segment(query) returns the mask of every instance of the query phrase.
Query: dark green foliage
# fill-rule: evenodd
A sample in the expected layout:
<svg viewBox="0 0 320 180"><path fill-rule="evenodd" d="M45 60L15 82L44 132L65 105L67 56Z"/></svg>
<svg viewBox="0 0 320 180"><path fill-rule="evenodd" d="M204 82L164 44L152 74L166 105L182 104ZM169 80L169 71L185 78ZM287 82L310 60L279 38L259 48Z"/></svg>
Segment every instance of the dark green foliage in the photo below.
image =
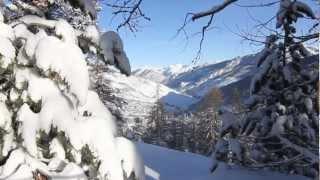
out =
<svg viewBox="0 0 320 180"><path fill-rule="evenodd" d="M88 166L89 168L86 172L87 177L90 179L97 179L98 171L101 161L96 157L90 149L88 145L86 143L86 145L82 147L81 152L81 166Z"/></svg>
<svg viewBox="0 0 320 180"><path fill-rule="evenodd" d="M52 139L50 136L50 134L47 134L44 130L40 130L39 133L39 137L37 139L37 146L41 148L43 156L44 157L48 159L52 158L53 156L54 155L50 153L50 142Z"/></svg>
<svg viewBox="0 0 320 180"><path fill-rule="evenodd" d="M94 163L96 159L96 158L91 151L88 145L84 145L86 146L82 147L81 152L81 163L87 165L94 164Z"/></svg>

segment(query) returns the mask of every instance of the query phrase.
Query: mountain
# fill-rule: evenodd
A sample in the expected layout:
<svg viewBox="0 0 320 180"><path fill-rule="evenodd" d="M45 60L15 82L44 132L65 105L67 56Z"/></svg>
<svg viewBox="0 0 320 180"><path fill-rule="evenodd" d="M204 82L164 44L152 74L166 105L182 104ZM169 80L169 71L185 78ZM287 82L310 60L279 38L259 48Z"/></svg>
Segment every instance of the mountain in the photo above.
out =
<svg viewBox="0 0 320 180"><path fill-rule="evenodd" d="M175 111L186 110L190 105L196 103L197 99L191 96L170 88L163 84L152 81L135 75L127 76L123 74L112 66L108 66L104 72L99 75L103 82L104 86L109 89L104 90L104 94L100 95L107 106L114 112L116 112L112 114L118 114L122 118L126 117L124 118L130 125L136 117L142 119L147 116L151 108L158 99L164 104L167 111Z"/></svg>
<svg viewBox="0 0 320 180"><path fill-rule="evenodd" d="M145 119L156 101L159 100L165 105L166 110L173 112L179 112L189 110L196 106L198 102L201 102L201 98L214 87L224 87L231 84L251 76L256 70L256 59L257 55L250 55L214 64L205 64L197 66L181 65L173 65L163 68L143 68L133 71L132 76L127 76L120 73L117 69L112 66L108 66L101 75L102 81L97 84L104 84L105 89L103 93L98 95L103 98L105 103L118 118L130 124L134 123L135 118Z"/></svg>
<svg viewBox="0 0 320 180"><path fill-rule="evenodd" d="M225 104L230 104L234 89L238 89L241 93L243 98L248 96L251 79L258 69L256 65L259 54L252 54L217 63L209 64L205 64L197 66L179 65L173 65L163 68L146 68L136 69L130 77L122 74L115 68L110 66L100 75L103 81L104 87L108 88L109 96L104 98L104 102L114 114L128 123L133 123L135 118L145 119L154 103L159 99L164 105L167 110L176 112L192 110L196 109L202 101L204 96L215 87L219 87L223 94ZM102 98L106 93L100 95Z"/></svg>
<svg viewBox="0 0 320 180"><path fill-rule="evenodd" d="M223 87L253 75L257 70L256 66L258 54L246 55L248 56L239 57L229 60L218 63L199 65L200 66L190 67L181 65L177 65L160 69L139 69L135 70L133 74L136 76L142 77L151 80L155 79L163 83L169 87L183 93L188 94L196 98L200 99L214 87ZM180 68L171 68L173 67L182 67Z"/></svg>
<svg viewBox="0 0 320 180"><path fill-rule="evenodd" d="M166 84L171 80L175 78L179 75L185 72L192 70L193 67L188 65L176 64L172 65L168 65L170 66L162 68L146 67L137 69L133 71L133 74L136 76L142 77L153 81L159 83Z"/></svg>

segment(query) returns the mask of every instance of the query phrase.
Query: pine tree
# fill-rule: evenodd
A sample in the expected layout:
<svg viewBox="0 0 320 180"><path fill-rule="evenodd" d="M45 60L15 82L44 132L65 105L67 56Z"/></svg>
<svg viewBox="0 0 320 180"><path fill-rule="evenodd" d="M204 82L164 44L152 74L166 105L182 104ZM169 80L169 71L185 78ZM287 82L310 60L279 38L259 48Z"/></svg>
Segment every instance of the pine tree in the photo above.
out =
<svg viewBox="0 0 320 180"><path fill-rule="evenodd" d="M242 96L241 93L239 89L235 88L232 93L231 102L232 107L233 111L233 112L240 113L244 110L244 106L242 102L242 98L241 100Z"/></svg>
<svg viewBox="0 0 320 180"><path fill-rule="evenodd" d="M282 0L280 4L280 9L277 15L277 28L283 27L284 32L284 36L271 35L266 38L265 49L261 52L258 64L259 70L252 79L249 99L245 102L248 113L244 120L238 119L235 114L225 109L222 112L221 117L223 121L220 135L221 137L217 143L213 157L218 160L228 162L236 163L253 168L267 168L281 172L298 174L316 178L318 178L319 170L319 137L318 133L319 127L319 112L316 108L317 98L318 69L308 65L312 60L318 61L318 57L309 55L307 50L303 47L303 38L295 35L296 30L293 24L301 17L306 16L314 18L314 14L307 5L299 1ZM216 168L218 164L214 163L212 170Z"/></svg>
<svg viewBox="0 0 320 180"><path fill-rule="evenodd" d="M94 58L103 61L105 57L114 56L118 66L128 74L129 69L128 62L123 49L117 49L117 54L106 50L105 42L112 47L116 46L107 40L111 39L118 44L122 40L117 36L99 38L100 34L95 25L96 9L96 1L83 1L13 0L2 5L0 12L0 72L1 76L0 85L0 164L1 168L0 179L48 179L62 176L68 178L78 174L77 179L97 179L120 180L133 175L138 179L144 179L144 169L142 163L138 167L134 167L135 162L130 161L126 155L129 151L130 156L134 156L137 162L141 162L133 144L127 140L118 136L112 115L99 99L98 94L89 89L90 82L86 59ZM133 168L123 168L128 166Z"/></svg>
<svg viewBox="0 0 320 180"><path fill-rule="evenodd" d="M156 101L149 114L147 122L147 131L144 139L145 139L146 142L163 146L167 146L166 142L165 141L165 128L167 124L166 119L167 119L165 110L163 105L161 101L159 100L157 101Z"/></svg>
<svg viewBox="0 0 320 180"><path fill-rule="evenodd" d="M223 95L220 89L216 88L213 88L205 97L203 102L200 106L199 112L197 113L198 123L197 133L198 148L199 153L206 155L210 154L212 150L212 146L215 144L218 137L220 122L218 111L220 108L223 102Z"/></svg>

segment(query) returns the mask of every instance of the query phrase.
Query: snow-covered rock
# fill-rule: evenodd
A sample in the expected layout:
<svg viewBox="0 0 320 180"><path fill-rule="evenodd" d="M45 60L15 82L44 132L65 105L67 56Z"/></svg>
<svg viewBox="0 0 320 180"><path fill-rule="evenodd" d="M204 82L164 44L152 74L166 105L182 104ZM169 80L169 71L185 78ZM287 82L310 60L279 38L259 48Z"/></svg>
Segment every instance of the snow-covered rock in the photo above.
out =
<svg viewBox="0 0 320 180"><path fill-rule="evenodd" d="M131 75L131 69L130 65L129 60L124 50L123 42L122 41L120 37L116 32L112 31L108 31L108 32L103 33L100 38L100 47L104 56L104 60L108 63L112 65L114 65L123 73L127 75Z"/></svg>

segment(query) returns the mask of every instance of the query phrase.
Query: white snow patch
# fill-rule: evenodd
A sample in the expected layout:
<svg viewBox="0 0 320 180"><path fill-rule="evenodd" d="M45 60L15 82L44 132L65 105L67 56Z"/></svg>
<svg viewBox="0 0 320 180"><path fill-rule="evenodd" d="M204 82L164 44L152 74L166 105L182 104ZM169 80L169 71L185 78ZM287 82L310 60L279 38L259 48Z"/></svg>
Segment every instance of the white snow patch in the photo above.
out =
<svg viewBox="0 0 320 180"><path fill-rule="evenodd" d="M99 43L100 35L98 30L96 26L95 25L91 25L89 26L85 29L84 36L85 37L95 44L98 45Z"/></svg>
<svg viewBox="0 0 320 180"><path fill-rule="evenodd" d="M138 152L134 144L130 141L125 138L121 137L117 137L119 138L116 138L117 151L122 162L122 166L127 176L130 177L131 174L134 173L136 178L140 180L145 180L145 172L144 165L143 161Z"/></svg>
<svg viewBox="0 0 320 180"><path fill-rule="evenodd" d="M66 81L69 85L70 91L79 101L81 105L85 104L86 100L89 83L88 72L84 56L82 52L79 47L74 44L70 43L65 43L54 37L46 37L39 42L35 55L36 59L36 65L44 71L52 70L56 72L66 79Z"/></svg>
<svg viewBox="0 0 320 180"><path fill-rule="evenodd" d="M230 180L252 180L250 179L259 180L308 180L308 178L302 176L282 174L265 170L250 170L243 168L235 166L229 166L223 163L218 163L217 169L211 174L209 169L212 165L212 161L210 158L195 154L172 150L165 148L157 146L141 143L137 143L137 147L141 153L144 160L146 169L152 170L153 173L149 173L150 171L147 171L147 180L156 180L159 176L155 176L159 174L161 180Z"/></svg>
<svg viewBox="0 0 320 180"><path fill-rule="evenodd" d="M11 62L15 57L15 53L16 51L10 40L8 38L1 36L0 37L0 54L5 57L0 59L3 61L5 62L3 63L9 64L9 62Z"/></svg>

